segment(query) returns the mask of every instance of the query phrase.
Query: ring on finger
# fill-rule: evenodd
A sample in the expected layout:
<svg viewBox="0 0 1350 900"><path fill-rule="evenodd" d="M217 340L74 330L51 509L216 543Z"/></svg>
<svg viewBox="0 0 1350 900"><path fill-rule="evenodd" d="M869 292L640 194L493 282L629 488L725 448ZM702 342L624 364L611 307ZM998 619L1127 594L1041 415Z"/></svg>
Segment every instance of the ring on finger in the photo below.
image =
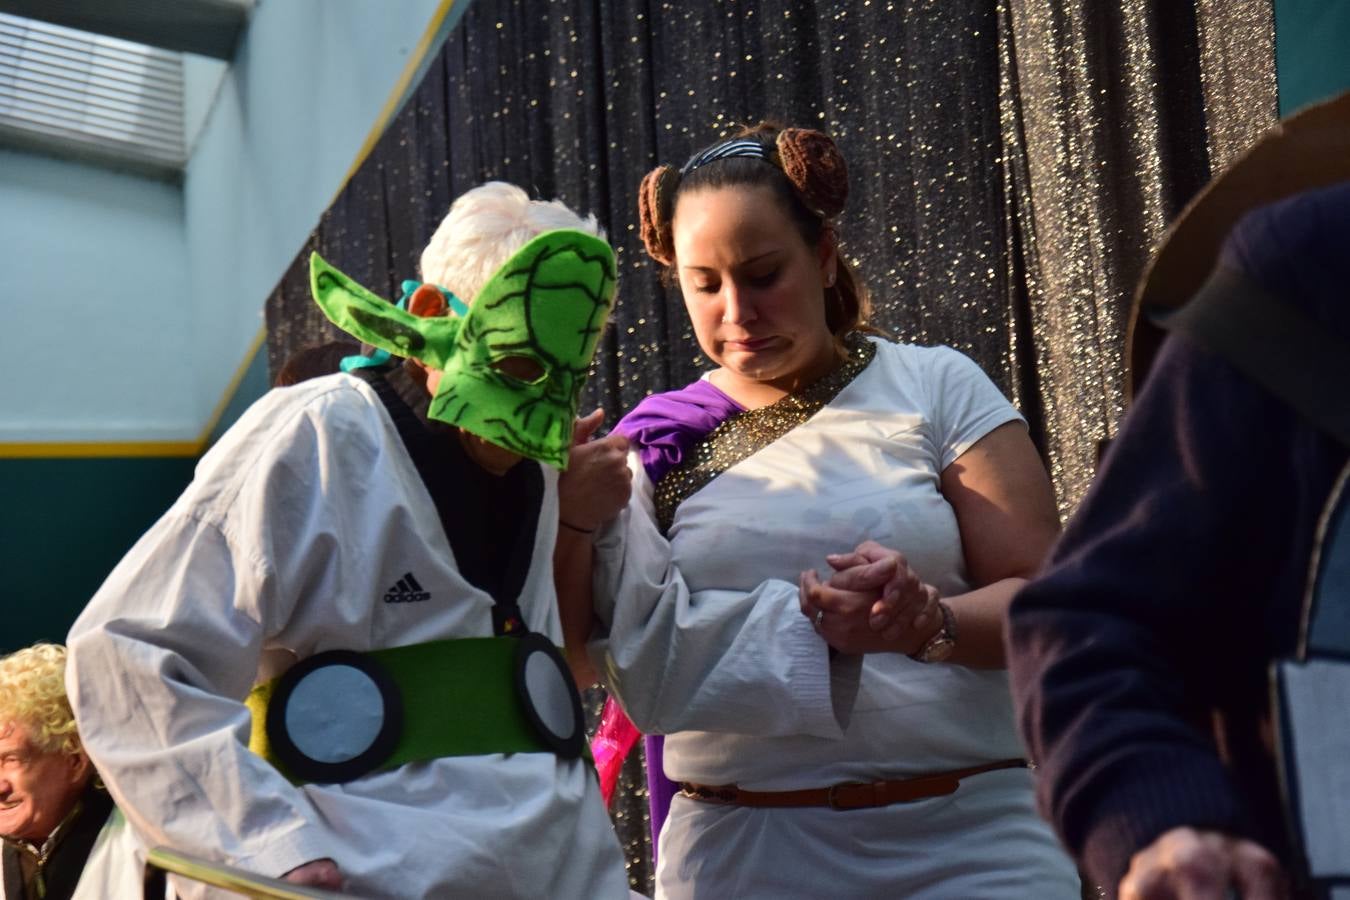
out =
<svg viewBox="0 0 1350 900"><path fill-rule="evenodd" d="M823 609L818 609L814 617L813 622L815 629L819 630L822 625L825 613Z"/></svg>

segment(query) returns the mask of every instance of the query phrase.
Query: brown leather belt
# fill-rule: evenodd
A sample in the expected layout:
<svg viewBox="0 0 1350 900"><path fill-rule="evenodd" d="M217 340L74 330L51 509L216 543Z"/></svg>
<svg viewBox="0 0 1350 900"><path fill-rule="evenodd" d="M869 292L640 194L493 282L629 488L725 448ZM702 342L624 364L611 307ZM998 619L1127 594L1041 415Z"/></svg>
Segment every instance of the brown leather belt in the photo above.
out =
<svg viewBox="0 0 1350 900"><path fill-rule="evenodd" d="M885 806L952 794L957 790L962 778L995 770L1026 767L1028 763L1022 759L1008 759L982 765L920 777L891 781L841 783L825 788L764 792L743 790L735 785L711 786L681 781L681 794L691 799L720 804L771 808L824 806L837 810L850 810Z"/></svg>

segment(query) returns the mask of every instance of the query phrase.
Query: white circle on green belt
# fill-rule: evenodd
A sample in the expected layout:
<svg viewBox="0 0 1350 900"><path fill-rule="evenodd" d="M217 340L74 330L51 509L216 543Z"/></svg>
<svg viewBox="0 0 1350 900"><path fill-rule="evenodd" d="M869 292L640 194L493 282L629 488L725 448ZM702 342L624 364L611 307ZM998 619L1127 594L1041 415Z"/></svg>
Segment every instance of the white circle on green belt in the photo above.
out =
<svg viewBox="0 0 1350 900"><path fill-rule="evenodd" d="M334 664L313 670L295 684L290 695L285 714L286 730L298 751L307 757L325 763L342 763L358 757L374 744L384 723L385 705L378 686L369 674L350 665Z"/></svg>
<svg viewBox="0 0 1350 900"><path fill-rule="evenodd" d="M390 757L403 729L402 697L390 676L379 663L367 656L347 649L322 652L293 666L279 679L268 708L266 728L275 755L292 775L316 783L346 782L374 770Z"/></svg>

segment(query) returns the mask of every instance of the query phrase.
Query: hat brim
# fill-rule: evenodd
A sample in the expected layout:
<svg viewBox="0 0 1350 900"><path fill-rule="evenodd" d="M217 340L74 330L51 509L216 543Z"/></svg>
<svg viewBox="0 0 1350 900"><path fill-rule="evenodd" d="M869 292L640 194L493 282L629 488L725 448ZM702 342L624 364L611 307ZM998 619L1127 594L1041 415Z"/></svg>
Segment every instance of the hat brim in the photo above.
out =
<svg viewBox="0 0 1350 900"><path fill-rule="evenodd" d="M1350 180L1350 90L1330 100L1305 108L1275 125L1189 203L1165 235L1135 293L1127 327L1126 348L1126 400L1136 395L1166 332L1149 320L1149 312L1173 309L1187 302L1209 278L1229 231L1244 214L1256 208L1311 189Z"/></svg>

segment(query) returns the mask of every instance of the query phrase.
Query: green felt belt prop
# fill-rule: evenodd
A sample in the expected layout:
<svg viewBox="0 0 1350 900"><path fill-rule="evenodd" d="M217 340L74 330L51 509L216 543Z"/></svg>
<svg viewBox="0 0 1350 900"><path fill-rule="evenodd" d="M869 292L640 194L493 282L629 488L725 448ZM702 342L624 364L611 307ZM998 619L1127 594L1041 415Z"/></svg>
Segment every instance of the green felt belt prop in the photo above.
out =
<svg viewBox="0 0 1350 900"><path fill-rule="evenodd" d="M443 757L523 752L550 752L528 721L514 683L518 638L504 636L442 640L363 653L383 666L401 691L404 709L404 727L391 757L376 770L388 770L408 763ZM296 784L302 781L292 776L274 754L265 727L267 709L279 678L256 686L245 701L252 714L250 749L273 764Z"/></svg>
<svg viewBox="0 0 1350 900"><path fill-rule="evenodd" d="M317 303L334 324L363 342L403 357L413 358L443 373L427 416L457 426L503 448L562 469L566 467L578 402L599 337L613 307L616 275L614 252L605 241L581 231L559 230L543 233L527 243L492 276L463 316L417 316L393 306L312 253L311 289Z"/></svg>

